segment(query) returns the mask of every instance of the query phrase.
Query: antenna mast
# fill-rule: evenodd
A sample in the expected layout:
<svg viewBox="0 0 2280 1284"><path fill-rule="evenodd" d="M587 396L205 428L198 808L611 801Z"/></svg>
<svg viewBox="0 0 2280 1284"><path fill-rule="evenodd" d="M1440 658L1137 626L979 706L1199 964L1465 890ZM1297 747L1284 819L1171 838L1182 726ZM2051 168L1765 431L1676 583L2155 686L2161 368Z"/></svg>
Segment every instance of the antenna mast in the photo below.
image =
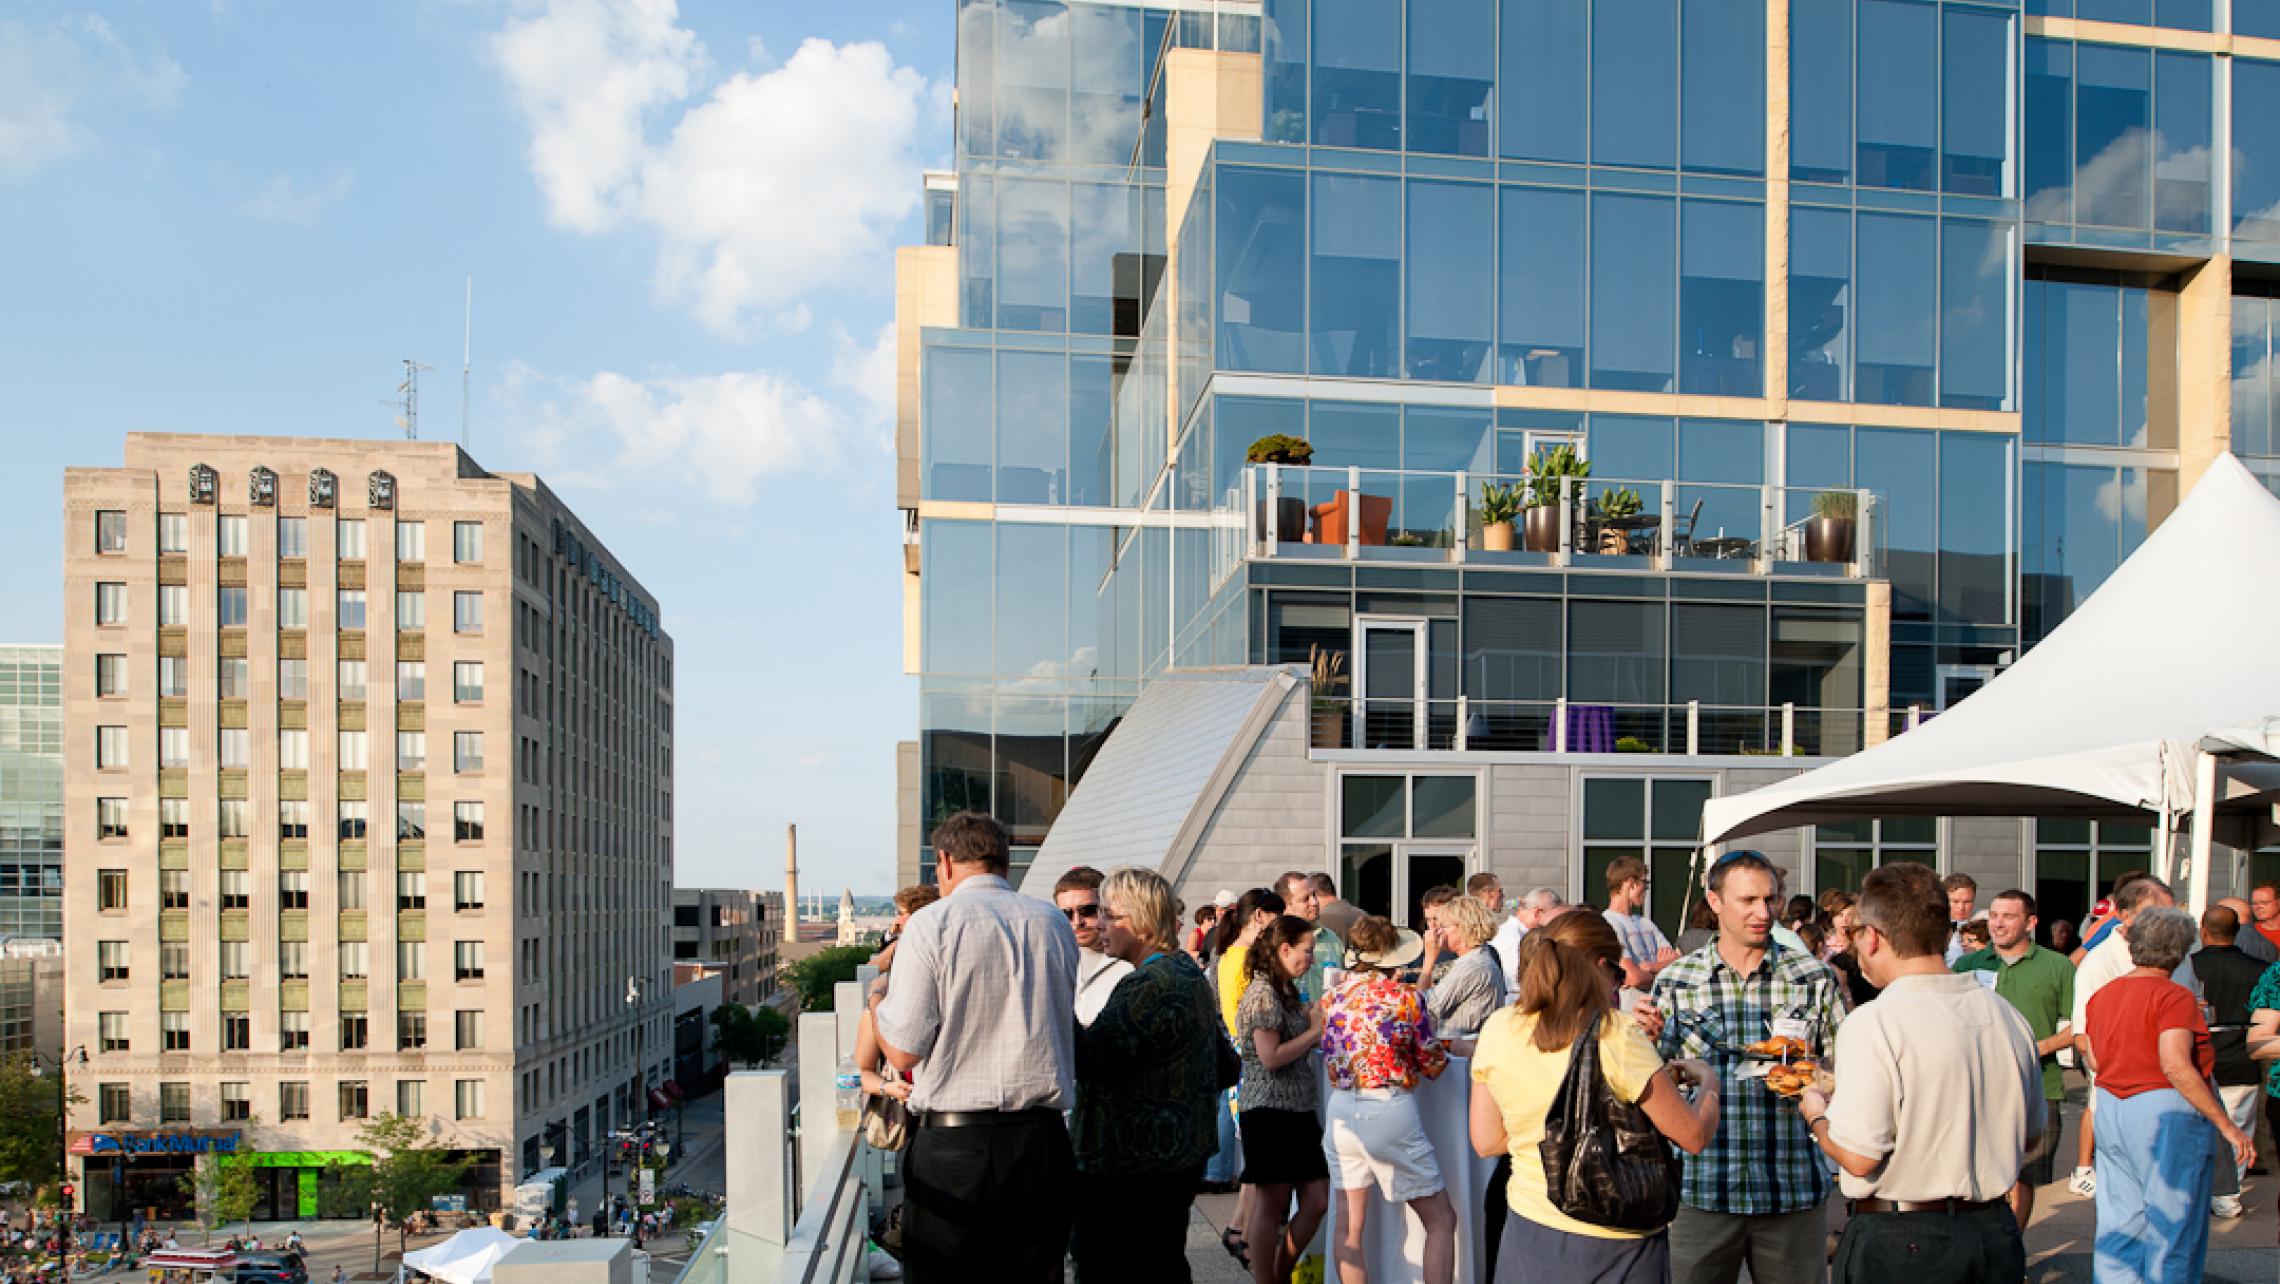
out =
<svg viewBox="0 0 2280 1284"><path fill-rule="evenodd" d="M471 274L466 281L465 325L463 340L461 443L463 448L468 445L469 425L469 394L471 379L472 289Z"/></svg>
<svg viewBox="0 0 2280 1284"><path fill-rule="evenodd" d="M396 390L396 398L382 403L398 411L395 421L409 440L417 440L418 395L417 374L423 370L432 371L433 367L411 358L404 358L405 379Z"/></svg>

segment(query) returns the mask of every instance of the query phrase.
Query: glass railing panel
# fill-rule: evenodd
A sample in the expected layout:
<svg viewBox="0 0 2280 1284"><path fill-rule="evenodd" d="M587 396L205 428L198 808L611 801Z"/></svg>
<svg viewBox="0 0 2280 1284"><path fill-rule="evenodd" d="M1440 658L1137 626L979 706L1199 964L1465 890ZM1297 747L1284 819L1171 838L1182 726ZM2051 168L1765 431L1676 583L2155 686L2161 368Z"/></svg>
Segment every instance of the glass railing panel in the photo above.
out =
<svg viewBox="0 0 2280 1284"><path fill-rule="evenodd" d="M1698 709L1695 718L1695 754L1726 755L1769 752L1769 718L1763 709L1703 708ZM1687 714L1683 709L1678 711L1683 735L1683 720ZM1774 736L1778 735L1778 718L1773 720Z"/></svg>
<svg viewBox="0 0 2280 1284"><path fill-rule="evenodd" d="M1660 482L1593 478L1585 481L1570 494L1580 493L1582 500L1572 515L1576 525L1575 552L1582 557L1653 556L1661 550L1663 494Z"/></svg>
<svg viewBox="0 0 2280 1284"><path fill-rule="evenodd" d="M1671 537L1673 555L1686 558L1747 563L1758 557L1765 526L1767 491L1760 486L1690 483L1674 487Z"/></svg>
<svg viewBox="0 0 2280 1284"><path fill-rule="evenodd" d="M1506 702L1473 700L1466 703L1466 748L1471 751L1504 752L1536 752L1549 750L1554 704L1539 702Z"/></svg>
<svg viewBox="0 0 2280 1284"><path fill-rule="evenodd" d="M1842 489L1781 488L1777 490L1774 507L1780 521L1771 538L1770 557L1774 562L1841 565L1863 560L1863 552L1874 548L1865 529L1873 524L1873 501L1866 491Z"/></svg>

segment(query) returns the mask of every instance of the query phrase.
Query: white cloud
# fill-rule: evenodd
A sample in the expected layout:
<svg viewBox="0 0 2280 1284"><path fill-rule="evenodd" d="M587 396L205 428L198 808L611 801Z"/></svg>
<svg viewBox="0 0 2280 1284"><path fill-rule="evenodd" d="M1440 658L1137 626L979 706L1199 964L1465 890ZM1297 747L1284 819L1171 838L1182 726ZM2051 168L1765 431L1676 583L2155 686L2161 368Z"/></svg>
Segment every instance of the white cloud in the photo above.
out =
<svg viewBox="0 0 2280 1284"><path fill-rule="evenodd" d="M891 322L882 325L868 345L841 331L838 336L830 383L852 394L863 408L869 424L885 432L890 442L896 408L897 346L895 326Z"/></svg>
<svg viewBox="0 0 2280 1284"><path fill-rule="evenodd" d="M546 0L495 35L490 47L531 130L531 162L555 223L585 233L620 227L640 228L658 240L654 283L662 297L687 306L711 329L734 335L757 313L782 330L804 325L801 297L858 275L876 275L876 257L918 200L919 144L946 108L946 91L897 63L882 45L808 39L781 65L762 67L765 49L747 49L755 67L722 80L656 139L650 131L650 116L691 96L708 58L703 44L677 20L672 0L637 0L618 8L590 0Z"/></svg>
<svg viewBox="0 0 2280 1284"><path fill-rule="evenodd" d="M129 47L102 17L85 15L46 25L0 19L0 179L25 176L51 162L80 153L98 141L95 132L79 118L83 104L133 102L155 112L172 108L189 82L186 72L159 48L139 51Z"/></svg>
<svg viewBox="0 0 2280 1284"><path fill-rule="evenodd" d="M763 481L791 473L839 466L852 428L844 411L782 374L765 370L639 378L608 370L577 381L555 378L519 362L509 366L502 392L509 428L538 459L550 482L567 487L606 487L638 479L667 480L695 487L712 500L733 505L753 502Z"/></svg>
<svg viewBox="0 0 2280 1284"><path fill-rule="evenodd" d="M258 219L310 225L323 209L345 198L353 187L354 173L350 170L338 170L322 183L304 186L288 175L277 175L268 180L256 194L238 208L247 215Z"/></svg>

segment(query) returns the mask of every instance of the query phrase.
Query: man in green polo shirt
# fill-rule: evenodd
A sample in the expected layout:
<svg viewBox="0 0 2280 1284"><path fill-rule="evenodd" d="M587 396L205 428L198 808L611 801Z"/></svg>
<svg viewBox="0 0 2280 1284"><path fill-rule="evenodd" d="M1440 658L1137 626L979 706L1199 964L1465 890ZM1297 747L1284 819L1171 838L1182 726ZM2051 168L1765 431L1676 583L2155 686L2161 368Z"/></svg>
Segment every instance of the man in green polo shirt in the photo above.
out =
<svg viewBox="0 0 2280 1284"><path fill-rule="evenodd" d="M2027 891L2012 889L1996 895L1986 916L1990 946L1963 956L1952 965L1957 973L1984 973L1981 979L2023 1014L2037 1042L2048 1114L2039 1143L2028 1155L2009 1200L2021 1230L2029 1224L2037 1186L2053 1182L2064 1091L2057 1050L2071 1045L2075 968L2065 956L2035 943L2036 901Z"/></svg>

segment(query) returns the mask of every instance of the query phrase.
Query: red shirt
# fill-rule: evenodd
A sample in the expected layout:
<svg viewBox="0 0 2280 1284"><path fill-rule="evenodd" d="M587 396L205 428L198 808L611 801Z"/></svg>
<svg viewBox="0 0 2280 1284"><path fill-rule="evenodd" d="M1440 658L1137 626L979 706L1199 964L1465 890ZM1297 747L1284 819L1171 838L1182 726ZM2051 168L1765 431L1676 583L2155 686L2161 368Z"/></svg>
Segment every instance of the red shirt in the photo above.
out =
<svg viewBox="0 0 2280 1284"><path fill-rule="evenodd" d="M2280 920L2276 920L2274 924L2268 926L2262 923L2254 923L2251 925L2272 944L2276 949L2280 949Z"/></svg>
<svg viewBox="0 0 2280 1284"><path fill-rule="evenodd" d="M2192 1031L2194 1061L2204 1079L2214 1073L2214 1053L2199 1003L2191 992L2166 977L2124 975L2104 985L2089 1001L2086 1008L2087 1031L2097 1063L2096 1086L2122 1098L2172 1086L2159 1061L2159 1034L2172 1028Z"/></svg>

